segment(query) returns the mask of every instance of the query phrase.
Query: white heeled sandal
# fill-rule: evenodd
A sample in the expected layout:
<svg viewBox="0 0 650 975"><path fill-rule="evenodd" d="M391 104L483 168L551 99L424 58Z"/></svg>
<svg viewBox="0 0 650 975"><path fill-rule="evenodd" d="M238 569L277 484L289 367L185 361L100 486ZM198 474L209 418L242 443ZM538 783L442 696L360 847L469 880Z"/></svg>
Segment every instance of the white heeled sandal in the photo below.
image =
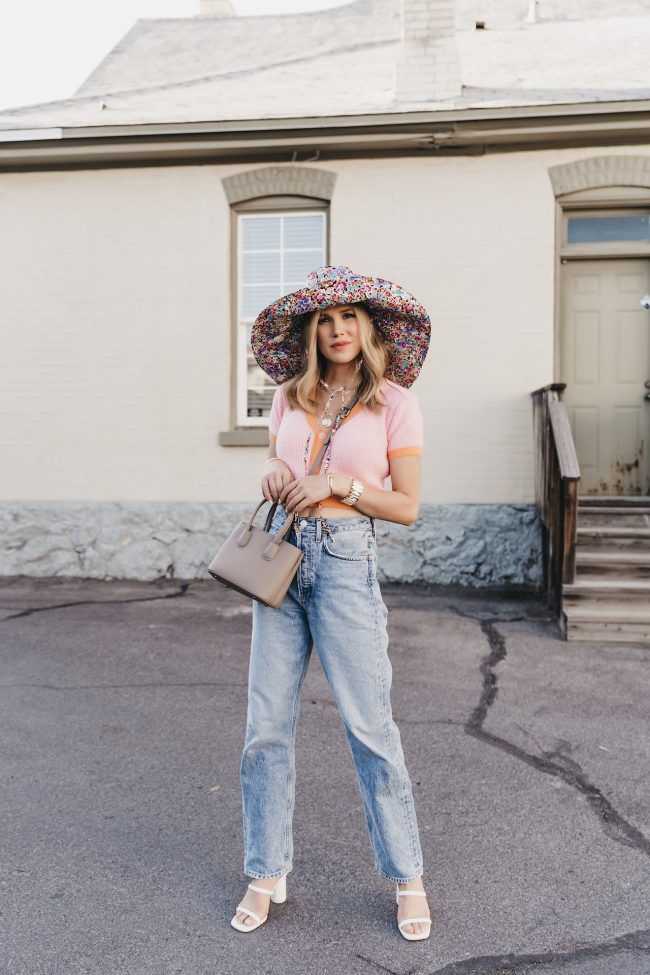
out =
<svg viewBox="0 0 650 975"><path fill-rule="evenodd" d="M268 919L268 914L262 918L249 908L239 904L235 914L231 921L231 925L240 931L247 932L255 930ZM283 903L287 900L286 885L286 874L279 878L273 888L264 888L249 882L248 888L256 892L270 895L271 902L276 903ZM253 925L249 925L237 920L235 915L240 911L249 915L257 922Z"/></svg>
<svg viewBox="0 0 650 975"><path fill-rule="evenodd" d="M410 917L398 922L398 928L403 937L408 940L424 940L428 938L430 934L431 917ZM399 896L415 896L428 897L424 891L412 890L400 890L398 885L396 888L396 902L399 906ZM429 924L429 930L425 932L406 932L402 927L408 924L412 924L417 922Z"/></svg>

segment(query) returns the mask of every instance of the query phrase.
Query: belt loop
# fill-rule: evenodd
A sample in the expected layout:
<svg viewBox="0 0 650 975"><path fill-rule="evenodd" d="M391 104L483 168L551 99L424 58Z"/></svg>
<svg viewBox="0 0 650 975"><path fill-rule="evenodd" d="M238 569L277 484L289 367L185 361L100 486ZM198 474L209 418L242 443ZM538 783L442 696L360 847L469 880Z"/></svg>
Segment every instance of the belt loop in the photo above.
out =
<svg viewBox="0 0 650 975"><path fill-rule="evenodd" d="M373 538L376 538L375 523L375 518L371 516L370 519Z"/></svg>
<svg viewBox="0 0 650 975"><path fill-rule="evenodd" d="M315 515L316 533L316 541L320 543L321 535L321 530L322 520L321 515Z"/></svg>

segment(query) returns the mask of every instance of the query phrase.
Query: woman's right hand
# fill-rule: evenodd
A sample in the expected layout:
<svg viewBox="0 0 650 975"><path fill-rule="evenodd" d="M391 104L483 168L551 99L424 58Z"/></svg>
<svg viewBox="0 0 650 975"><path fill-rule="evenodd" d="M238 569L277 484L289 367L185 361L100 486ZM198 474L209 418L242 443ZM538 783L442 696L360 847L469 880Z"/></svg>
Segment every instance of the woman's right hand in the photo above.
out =
<svg viewBox="0 0 650 975"><path fill-rule="evenodd" d="M287 464L279 458L274 458L274 462L266 465L267 469L262 479L262 488L264 497L269 501L274 501L278 500L284 486L294 480L293 474Z"/></svg>

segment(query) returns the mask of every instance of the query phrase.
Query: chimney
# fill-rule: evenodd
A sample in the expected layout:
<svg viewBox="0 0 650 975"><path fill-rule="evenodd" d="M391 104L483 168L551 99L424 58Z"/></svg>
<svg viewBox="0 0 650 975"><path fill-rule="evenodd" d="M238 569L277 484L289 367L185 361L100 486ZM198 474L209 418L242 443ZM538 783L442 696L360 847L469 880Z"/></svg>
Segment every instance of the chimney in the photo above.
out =
<svg viewBox="0 0 650 975"><path fill-rule="evenodd" d="M395 99L402 101L436 101L456 97L462 93L460 65L455 36L455 0L401 0L402 26L401 46L396 69Z"/></svg>
<svg viewBox="0 0 650 975"><path fill-rule="evenodd" d="M222 18L235 16L235 12L231 5L230 0L200 0L200 11L197 16L201 17Z"/></svg>

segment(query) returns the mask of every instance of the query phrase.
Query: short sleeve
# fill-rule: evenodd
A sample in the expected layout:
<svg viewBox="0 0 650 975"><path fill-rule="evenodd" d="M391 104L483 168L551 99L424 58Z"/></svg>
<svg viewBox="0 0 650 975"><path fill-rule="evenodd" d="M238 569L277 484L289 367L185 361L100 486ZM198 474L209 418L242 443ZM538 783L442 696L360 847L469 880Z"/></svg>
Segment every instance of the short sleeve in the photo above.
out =
<svg viewBox="0 0 650 975"><path fill-rule="evenodd" d="M286 408L286 400L284 394L283 386L278 386L275 391L272 402L269 418L269 439L274 442L277 438L279 427Z"/></svg>
<svg viewBox="0 0 650 975"><path fill-rule="evenodd" d="M421 456L423 449L423 418L418 399L412 390L404 390L398 403L390 419L387 432L387 452L389 460L401 456Z"/></svg>

